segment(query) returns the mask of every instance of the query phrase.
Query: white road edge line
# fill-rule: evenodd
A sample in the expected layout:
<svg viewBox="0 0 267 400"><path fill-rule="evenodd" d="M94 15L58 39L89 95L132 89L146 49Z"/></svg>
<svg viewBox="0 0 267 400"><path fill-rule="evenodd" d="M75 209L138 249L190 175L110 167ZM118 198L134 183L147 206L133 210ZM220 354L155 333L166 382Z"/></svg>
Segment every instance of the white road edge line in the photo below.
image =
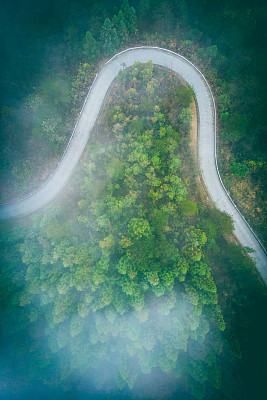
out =
<svg viewBox="0 0 267 400"><path fill-rule="evenodd" d="M252 229L231 198L222 181L218 167L216 137L216 106L214 97L210 86L202 72L191 62L184 57L170 50L149 46L139 46L124 50L116 54L104 64L103 68L96 75L89 90L65 150L57 166L52 174L35 192L20 200L0 205L0 219L15 218L21 217L34 212L52 201L65 185L78 161L85 147L96 120L106 93L108 89L120 70L131 65L136 61L145 62L150 60L155 64L168 68L179 74L194 90L198 107L199 130L198 135L198 154L201 174L209 195L215 205L232 216L235 227L234 233L243 246L251 247L255 252L250 255L256 260L256 265L265 283L267 284L267 261L266 250ZM213 156L213 165L209 156ZM218 187L218 181L223 191ZM213 166L217 172L215 176ZM209 103L211 99L212 109Z"/></svg>

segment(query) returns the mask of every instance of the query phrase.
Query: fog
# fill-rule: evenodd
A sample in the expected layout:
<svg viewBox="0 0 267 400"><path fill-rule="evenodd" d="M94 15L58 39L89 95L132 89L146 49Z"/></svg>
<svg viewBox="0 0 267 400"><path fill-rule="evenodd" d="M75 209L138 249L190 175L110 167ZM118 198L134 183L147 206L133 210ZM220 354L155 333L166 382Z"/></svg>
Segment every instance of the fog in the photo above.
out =
<svg viewBox="0 0 267 400"><path fill-rule="evenodd" d="M23 363L12 362L12 352L2 353L4 360L1 373L1 387L0 392L3 399L35 399L38 393L38 398L43 399L48 397L52 399L177 399L189 400L194 398L184 392L185 380L183 375L184 371L184 351L188 351L194 357L205 359L210 353L214 355L212 343L215 338L205 339L205 345L187 340L190 330L196 330L204 316L197 317L192 307L183 298L176 297L169 302L161 298L146 302L145 308L139 312L129 312L121 316L117 316L113 322L108 322L106 313L101 311L94 314L94 322L91 317L85 318L83 334L70 338L69 324L61 323L51 335L44 324L45 337L40 336L40 326L30 325L27 337L20 341L20 346L27 346L28 350L24 357ZM181 350L177 351L175 347L169 351L173 352L172 360L177 358L178 371L180 370L181 377L168 372L164 373L157 368L146 368L147 364L143 354L147 354L146 349L156 354L162 352L156 335L160 332L163 337L168 337L177 340L177 333L181 340L180 346ZM98 369L93 369L91 354L95 346L101 345L105 330L110 337L111 347L107 348L104 357L98 358ZM118 382L116 378L118 371L117 366L126 373L131 373L136 381L131 389L127 388L117 389ZM49 310L45 311L45 307L40 305L37 297L35 303L26 308L28 315L37 308L39 313L49 320ZM99 332L95 339L95 345L87 343L86 333L94 324ZM68 344L54 353L55 349L64 336L68 338ZM32 378L28 380L27 373L42 377L43 382ZM145 374L140 374L138 363L142 359ZM48 370L44 370L47 360L52 357L53 361ZM133 354L129 358L129 348L134 344L137 339L139 346L133 346ZM2 348L10 344L1 342ZM4 367L8 357L8 368Z"/></svg>
<svg viewBox="0 0 267 400"><path fill-rule="evenodd" d="M82 237L82 225L69 223L73 215L83 217L83 208L70 210L71 204L77 204L84 190L84 198L100 198L105 184L91 172L91 185L82 190L84 169L88 174L90 166L80 164L67 189L61 193L55 204L27 218L1 224L0 335L0 398L4 400L45 399L60 400L149 399L162 400L224 399L261 400L266 397L266 326L263 316L266 311L266 292L249 262L242 264L245 256L240 248L235 255L233 242L228 246L225 235L217 241L215 222L206 221L207 232L215 231L214 237L207 241L203 262L212 266L219 299L226 317L226 332L219 332L211 305L198 308L188 301L182 281L158 298L152 287L144 294L144 309L137 312L129 301L127 310L120 313L110 304L94 312L90 308L98 292L87 293L82 285L85 279L81 272L80 282L71 283L80 264L64 265L70 247L87 241L89 249L85 247L85 256L89 254L98 239L94 218L88 220ZM254 166L251 182L239 181L239 193L247 192L260 199L263 193L265 120L266 115L265 66L264 45L265 3L261 0L255 5L251 0L218 2L209 0L202 2L196 0L174 1L128 0L138 14L138 30L117 46L111 39L109 54L104 45L102 29L105 20L119 14L121 0L22 0L1 1L0 25L0 137L2 149L0 167L1 203L23 197L33 191L49 177L59 161L70 136L86 94L96 70L117 51L136 45L154 45L168 48L185 56L203 71L216 95L222 163L226 174L231 162L251 162ZM95 63L85 57L84 40L89 29L101 50ZM84 156L93 162L100 147L106 151L114 144L102 136L100 145L89 144ZM262 201L251 218L261 232L264 205ZM53 234L61 239L56 244L49 241ZM245 204L248 213L258 203ZM244 115L248 125L239 127ZM200 204L197 222L205 205ZM103 254L98 250L96 267ZM69 316L60 322L60 312ZM54 249L58 244L58 258L54 257ZM65 230L73 235L73 243L67 236ZM226 175L230 185L233 173ZM194 262L189 268L202 267ZM252 197L244 193L244 202ZM65 217L60 214L66 205Z"/></svg>

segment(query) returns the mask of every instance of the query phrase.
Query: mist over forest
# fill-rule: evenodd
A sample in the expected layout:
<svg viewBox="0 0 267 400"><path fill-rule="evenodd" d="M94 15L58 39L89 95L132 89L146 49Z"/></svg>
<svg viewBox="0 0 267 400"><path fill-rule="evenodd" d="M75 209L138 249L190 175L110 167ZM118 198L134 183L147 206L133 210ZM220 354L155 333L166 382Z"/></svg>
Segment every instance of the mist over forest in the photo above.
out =
<svg viewBox="0 0 267 400"><path fill-rule="evenodd" d="M169 399L264 400L267 395L267 357L266 288L253 261L250 248L242 248L233 233L233 222L229 216L215 208L209 199L198 169L196 140L197 110L193 90L172 71L149 63L138 63L121 71L111 86L82 157L62 193L48 206L26 217L1 221L0 300L0 397L5 400L26 399ZM217 150L219 169L227 190L263 244L267 244L266 219L266 28L267 7L264 1L238 0L213 1L181 0L95 0L17 1L2 1L0 17L1 46L0 51L0 116L1 156L0 169L1 203L18 200L30 194L47 180L61 159L90 86L105 62L118 52L134 46L156 46L168 49L184 56L201 70L211 86L217 106Z"/></svg>

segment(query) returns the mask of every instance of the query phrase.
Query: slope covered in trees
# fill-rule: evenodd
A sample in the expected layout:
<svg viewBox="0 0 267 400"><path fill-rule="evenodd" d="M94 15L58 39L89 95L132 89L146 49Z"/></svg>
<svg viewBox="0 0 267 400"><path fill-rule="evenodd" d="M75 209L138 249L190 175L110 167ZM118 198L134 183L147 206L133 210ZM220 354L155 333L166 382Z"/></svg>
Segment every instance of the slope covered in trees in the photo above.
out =
<svg viewBox="0 0 267 400"><path fill-rule="evenodd" d="M13 274L12 282L18 286L17 291L11 286L10 294L3 293L4 301L10 303L3 315L6 325L6 335L13 333L15 350L18 345L24 358L29 348L31 356L24 359L24 379L52 379L53 385L60 385L68 389L86 380L93 383L97 389L114 390L114 381L118 389L132 391L156 373L164 389L162 395L170 397L186 387L195 398L205 398L205 389L217 396L232 390L224 383L221 393L221 356L231 358L228 341L221 333L225 328L211 266L218 268L224 256L223 244L233 228L228 217L199 203L193 174L188 174L188 164L194 168L188 147L190 126L190 105L193 99L192 92L173 75L148 63L135 65L128 71L122 71L109 96L88 151L88 155L74 180L78 179L61 204L36 214L23 226L19 226L8 234L3 275ZM234 263L234 253L240 267L250 270L251 261L243 256L238 246L233 245L228 264ZM143 398L158 398L159 387L155 386L155 393L148 392L147 386L139 395ZM168 391L166 382L172 379L172 384ZM12 326L14 317L21 323ZM28 331L32 331L33 339L28 339ZM225 249L230 250L230 245L224 243Z"/></svg>
<svg viewBox="0 0 267 400"><path fill-rule="evenodd" d="M89 391L91 396L101 397L92 384L110 391L115 399L136 397L175 398L261 399L266 397L266 324L263 317L266 311L266 290L261 287L250 260L232 238L227 241L231 232L231 221L217 210L209 208L195 185L196 170L188 147L192 94L177 78L149 65L137 67L121 75L109 99L92 142L69 188L56 205L14 226L2 227L1 250L1 330L3 379L0 393L10 397L18 387L17 397L22 396L23 388L29 387L29 399L35 391L29 383L37 380L38 394L42 386L51 399L79 398L80 392ZM4 59L13 67L2 69L1 79L2 91L1 122L5 200L29 191L29 183L38 186L54 167L66 142L99 63L117 51L132 45L150 44L169 48L189 58L203 71L216 95L219 114L219 147L224 180L235 193L235 201L241 199L246 216L263 237L264 162L263 147L265 109L263 99L264 58L262 52L264 8L260 1L257 8L249 2L148 1L130 2L136 12L126 2L90 2L79 0L62 7L62 2L29 3L13 2L3 8L4 17L12 16L12 28L5 37L6 50ZM62 386L68 391L51 395L48 388ZM154 393L145 393L149 386L154 386ZM18 32L13 17L23 29Z"/></svg>
<svg viewBox="0 0 267 400"><path fill-rule="evenodd" d="M9 69L3 64L1 85L3 100L1 108L1 123L3 154L1 166L2 201L7 201L27 194L47 178L56 165L65 147L85 95L103 56L108 57L129 46L149 44L168 48L186 56L198 66L207 78L215 94L218 111L218 146L219 165L225 185L250 224L264 243L266 234L266 197L265 193L266 163L264 140L266 128L266 109L265 82L266 58L260 49L265 48L264 23L267 8L262 0L256 6L250 0L242 1L238 0L222 2L210 1L201 2L193 0L181 1L142 0L138 1L90 2L80 1L71 2L63 9L61 2L46 2L37 13L36 6L22 8L20 4L16 4L17 26L22 26L27 35L15 35L13 19L10 30L4 31L6 45L4 59L12 65ZM4 25L15 14L11 4L3 9ZM25 26L23 15L29 23Z"/></svg>

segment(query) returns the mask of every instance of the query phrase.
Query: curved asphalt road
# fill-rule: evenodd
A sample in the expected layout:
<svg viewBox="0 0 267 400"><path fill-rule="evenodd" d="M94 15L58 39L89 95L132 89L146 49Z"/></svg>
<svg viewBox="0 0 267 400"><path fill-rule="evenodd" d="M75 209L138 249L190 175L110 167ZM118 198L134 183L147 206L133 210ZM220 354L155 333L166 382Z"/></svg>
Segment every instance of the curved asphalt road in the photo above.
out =
<svg viewBox="0 0 267 400"><path fill-rule="evenodd" d="M151 60L155 64L171 69L180 75L194 90L198 108L198 148L199 164L203 179L210 197L219 209L226 212L232 216L235 228L234 233L243 246L248 246L256 251L252 256L256 261L257 267L265 283L267 284L267 258L266 253L256 237L228 195L221 181L217 166L216 149L216 109L214 99L210 88L205 78L195 66L183 57L168 50L152 47L136 47L120 53L107 62L96 77L87 96L67 148L58 166L49 180L30 196L19 201L6 204L0 206L0 219L23 216L32 213L52 201L67 182L85 147L100 110L106 94L112 82L123 67L129 67L138 61L144 63Z"/></svg>

